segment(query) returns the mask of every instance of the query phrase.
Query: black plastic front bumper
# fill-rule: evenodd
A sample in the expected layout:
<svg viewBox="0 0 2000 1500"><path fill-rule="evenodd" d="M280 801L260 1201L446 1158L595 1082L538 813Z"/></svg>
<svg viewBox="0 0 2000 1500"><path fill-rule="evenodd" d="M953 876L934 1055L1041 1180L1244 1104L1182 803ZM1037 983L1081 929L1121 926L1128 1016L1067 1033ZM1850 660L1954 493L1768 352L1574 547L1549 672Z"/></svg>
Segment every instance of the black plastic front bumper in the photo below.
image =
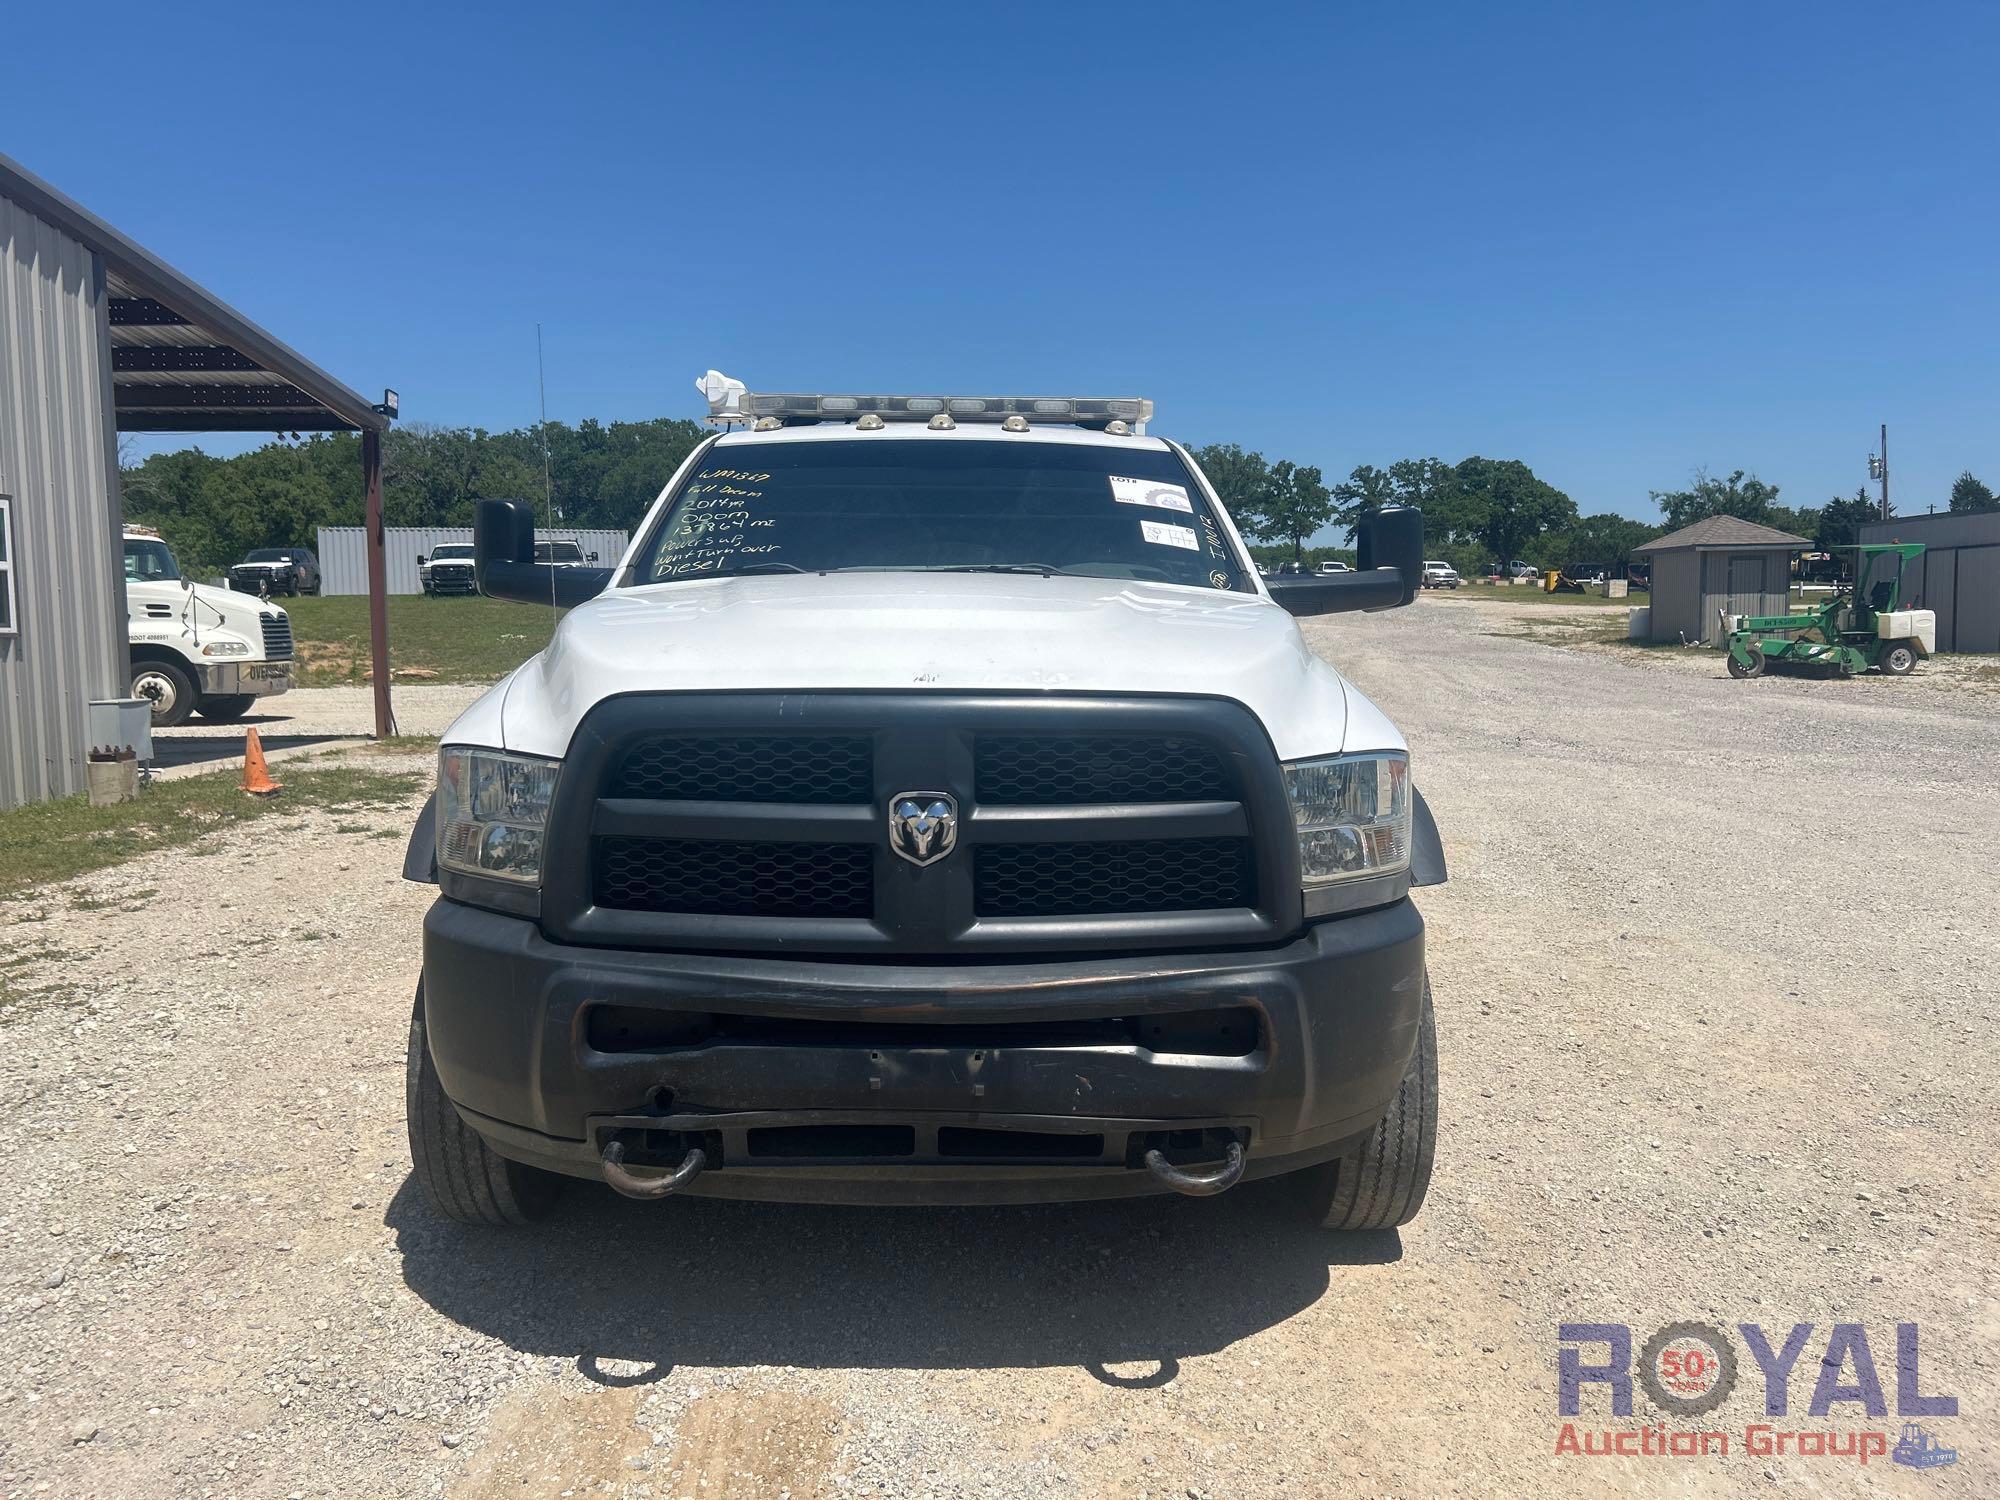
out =
<svg viewBox="0 0 2000 1500"><path fill-rule="evenodd" d="M439 899L425 921L427 1033L440 1079L463 1117L505 1156L540 1167L597 1178L604 1145L617 1138L631 1162L669 1167L698 1144L710 1162L689 1193L824 1202L998 1202L1110 1197L1167 1190L1140 1162L1149 1147L1187 1165L1218 1161L1232 1138L1248 1150L1250 1177L1294 1169L1330 1157L1384 1113L1414 1049L1423 993L1424 925L1411 901L1319 923L1282 947L1138 958L947 965L877 964L659 953L550 944L531 921Z"/></svg>

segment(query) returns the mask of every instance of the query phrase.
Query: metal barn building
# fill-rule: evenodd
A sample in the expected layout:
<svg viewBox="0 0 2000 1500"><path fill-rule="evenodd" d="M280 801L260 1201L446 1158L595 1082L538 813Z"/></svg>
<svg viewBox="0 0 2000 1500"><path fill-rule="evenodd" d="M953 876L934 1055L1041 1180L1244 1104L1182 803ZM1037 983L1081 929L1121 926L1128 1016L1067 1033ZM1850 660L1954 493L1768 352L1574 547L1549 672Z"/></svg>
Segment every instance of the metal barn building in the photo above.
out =
<svg viewBox="0 0 2000 1500"><path fill-rule="evenodd" d="M383 532L386 564L386 592L391 595L414 595L422 592L417 558L429 556L439 544L472 543L472 528L387 527ZM328 595L357 595L367 593L366 529L362 527L320 527L317 533L317 553L322 569L322 593ZM609 566L621 559L629 542L629 533L621 530L560 530L536 532L537 541L560 540L577 542L582 552Z"/></svg>
<svg viewBox="0 0 2000 1500"><path fill-rule="evenodd" d="M1773 616L1788 613L1791 554L1811 546L1807 539L1734 517L1720 516L1704 519L1632 550L1651 564L1650 637L1654 642L1699 641L1705 644L1720 643L1726 633L1722 619L1727 615Z"/></svg>
<svg viewBox="0 0 2000 1500"><path fill-rule="evenodd" d="M1923 543L1927 551L1905 570L1903 596L1907 607L1931 608L1937 616L1937 649L1941 652L2000 653L2000 509L1980 512L1938 513L1862 524L1856 538L1860 543Z"/></svg>
<svg viewBox="0 0 2000 1500"><path fill-rule="evenodd" d="M390 417L15 162L0 155L0 808L79 792L86 786L86 704L129 694L130 682L116 443L119 432L358 430L363 434L363 483L379 530L380 436ZM389 722L386 669L378 669L378 732ZM386 668L386 631L376 647Z"/></svg>

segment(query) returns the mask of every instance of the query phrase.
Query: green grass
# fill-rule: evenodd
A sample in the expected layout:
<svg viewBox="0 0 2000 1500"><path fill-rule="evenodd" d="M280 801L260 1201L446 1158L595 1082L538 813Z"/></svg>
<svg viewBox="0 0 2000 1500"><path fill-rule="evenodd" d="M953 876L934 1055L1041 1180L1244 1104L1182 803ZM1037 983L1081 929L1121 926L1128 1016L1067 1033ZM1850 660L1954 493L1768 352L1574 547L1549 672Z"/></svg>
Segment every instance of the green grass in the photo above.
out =
<svg viewBox="0 0 2000 1500"><path fill-rule="evenodd" d="M256 820L285 820L310 809L346 812L397 805L429 783L427 774L342 767L311 768L295 761L278 769L285 790L268 800L243 793L231 773L159 781L141 792L139 801L94 809L82 796L0 812L0 898L14 896L106 868L147 852L190 845L210 833ZM80 895L85 911L108 903Z"/></svg>
<svg viewBox="0 0 2000 1500"><path fill-rule="evenodd" d="M546 646L554 628L550 609L475 596L439 598L417 595L390 597L387 602L392 680L403 682L474 683L494 681ZM370 651L367 598L361 596L284 598L279 601L291 616L297 652L299 685L311 687L363 683L369 681Z"/></svg>

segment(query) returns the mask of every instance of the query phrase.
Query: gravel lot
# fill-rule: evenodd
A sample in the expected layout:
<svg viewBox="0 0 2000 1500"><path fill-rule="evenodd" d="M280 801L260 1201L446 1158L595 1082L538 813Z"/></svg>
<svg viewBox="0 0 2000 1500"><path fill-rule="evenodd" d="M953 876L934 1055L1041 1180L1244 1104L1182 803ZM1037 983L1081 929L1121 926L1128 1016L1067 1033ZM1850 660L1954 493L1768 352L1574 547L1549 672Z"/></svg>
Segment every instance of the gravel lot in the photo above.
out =
<svg viewBox="0 0 2000 1500"><path fill-rule="evenodd" d="M1667 665L1495 636L1510 607L1429 601L1393 615L1313 623L1311 637L1405 728L1452 861L1452 883L1426 894L1442 1056L1443 1132L1429 1209L1403 1233L1344 1240L1292 1228L1267 1193L1052 1209L890 1213L691 1201L646 1206L578 1188L555 1225L516 1235L471 1233L433 1220L407 1180L400 1088L423 891L396 878L411 808L297 823L135 863L0 909L0 963L35 996L0 1019L0 1496L1182 1496L1783 1493L1992 1494L1999 1455L1995 1092L1999 699L1870 681L1729 681L1717 656ZM1895 1322L1922 1324L1924 1389L1957 1395L1961 1414L1929 1424L1960 1460L1933 1472L1802 1457L1556 1459L1555 1330L1561 1321L1628 1322L1638 1338L1673 1319L1815 1325L1785 1426L1800 1427L1830 1323L1864 1323L1893 1403ZM1711 1422L1730 1429L1761 1418L1761 1381L1749 1376ZM336 711L304 691L286 701L299 715Z"/></svg>

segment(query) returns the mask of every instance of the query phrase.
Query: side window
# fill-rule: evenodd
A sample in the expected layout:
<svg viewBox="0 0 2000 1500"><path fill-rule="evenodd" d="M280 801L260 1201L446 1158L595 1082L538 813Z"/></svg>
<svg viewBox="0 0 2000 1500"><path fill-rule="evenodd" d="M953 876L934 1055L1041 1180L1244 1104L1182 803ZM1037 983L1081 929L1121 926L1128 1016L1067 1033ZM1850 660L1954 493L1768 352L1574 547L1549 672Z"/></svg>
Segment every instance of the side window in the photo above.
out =
<svg viewBox="0 0 2000 1500"><path fill-rule="evenodd" d="M14 566L15 552L11 527L11 498L0 494L0 635L16 634L18 619L14 578Z"/></svg>

